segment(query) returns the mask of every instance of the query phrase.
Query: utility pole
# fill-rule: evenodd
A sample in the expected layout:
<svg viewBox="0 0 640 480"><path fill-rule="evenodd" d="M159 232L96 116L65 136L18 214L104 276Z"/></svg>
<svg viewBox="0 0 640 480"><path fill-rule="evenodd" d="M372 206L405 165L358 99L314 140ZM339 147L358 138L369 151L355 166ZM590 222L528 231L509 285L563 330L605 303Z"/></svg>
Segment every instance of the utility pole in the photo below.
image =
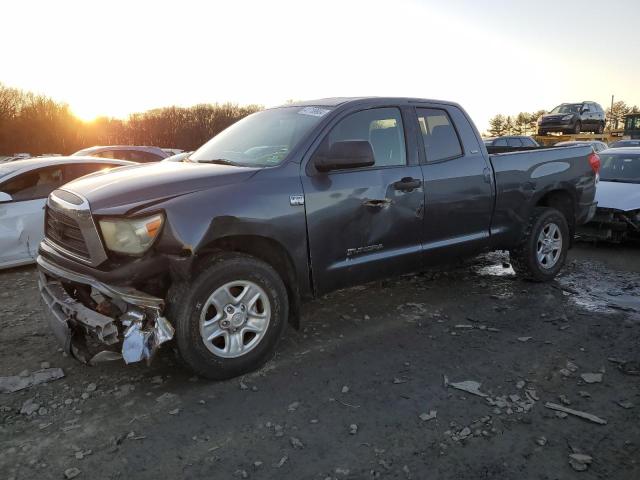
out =
<svg viewBox="0 0 640 480"><path fill-rule="evenodd" d="M609 125L609 131L611 132L613 129L613 110L614 100L614 96L612 93L611 100L610 114Z"/></svg>

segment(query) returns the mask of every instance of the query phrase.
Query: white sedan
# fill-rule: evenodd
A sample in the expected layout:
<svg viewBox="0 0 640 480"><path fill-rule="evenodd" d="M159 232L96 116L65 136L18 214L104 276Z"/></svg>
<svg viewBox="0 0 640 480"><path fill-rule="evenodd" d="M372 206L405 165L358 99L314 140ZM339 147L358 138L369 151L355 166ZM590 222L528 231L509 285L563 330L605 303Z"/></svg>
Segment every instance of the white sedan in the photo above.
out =
<svg viewBox="0 0 640 480"><path fill-rule="evenodd" d="M38 246L44 235L44 207L49 193L76 178L98 171L134 164L136 163L122 160L75 156L73 157L53 157L21 160L0 164L0 268L14 267L35 262Z"/></svg>

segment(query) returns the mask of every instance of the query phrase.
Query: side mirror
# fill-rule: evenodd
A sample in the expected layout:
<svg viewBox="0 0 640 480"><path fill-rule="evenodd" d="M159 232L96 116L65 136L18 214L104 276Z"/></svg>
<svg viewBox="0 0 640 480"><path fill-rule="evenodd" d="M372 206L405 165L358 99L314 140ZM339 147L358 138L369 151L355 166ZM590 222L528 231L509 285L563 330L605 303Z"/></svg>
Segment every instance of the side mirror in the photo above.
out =
<svg viewBox="0 0 640 480"><path fill-rule="evenodd" d="M13 199L11 195L7 193L3 192L0 192L0 203L4 203L11 202Z"/></svg>
<svg viewBox="0 0 640 480"><path fill-rule="evenodd" d="M369 141L355 140L335 142L326 154L317 154L314 159L314 164L317 170L323 172L334 170L347 169L373 166L375 162L373 149Z"/></svg>

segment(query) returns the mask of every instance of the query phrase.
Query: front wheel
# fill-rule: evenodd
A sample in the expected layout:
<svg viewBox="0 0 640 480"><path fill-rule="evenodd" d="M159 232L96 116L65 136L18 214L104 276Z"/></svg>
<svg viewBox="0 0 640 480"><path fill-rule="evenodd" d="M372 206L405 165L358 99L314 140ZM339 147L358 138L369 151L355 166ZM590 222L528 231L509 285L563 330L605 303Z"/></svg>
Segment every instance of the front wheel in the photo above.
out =
<svg viewBox="0 0 640 480"><path fill-rule="evenodd" d="M597 128L596 130L596 134L603 134L604 132L604 127L605 129L604 123L600 123Z"/></svg>
<svg viewBox="0 0 640 480"><path fill-rule="evenodd" d="M540 282L552 280L559 273L565 262L570 241L567 220L561 212L553 208L536 207L525 231L524 238L520 245L509 252L512 265L516 273L530 280Z"/></svg>
<svg viewBox="0 0 640 480"><path fill-rule="evenodd" d="M574 134L578 134L581 133L582 125L580 121L577 121L573 131Z"/></svg>
<svg viewBox="0 0 640 480"><path fill-rule="evenodd" d="M184 295L175 299L174 306L177 344L180 355L196 373L206 378L220 380L238 376L258 368L272 356L285 327L288 314L288 300L286 287L277 272L268 264L254 257L237 253L222 253L211 258L207 267L198 275L193 283L182 289Z"/></svg>

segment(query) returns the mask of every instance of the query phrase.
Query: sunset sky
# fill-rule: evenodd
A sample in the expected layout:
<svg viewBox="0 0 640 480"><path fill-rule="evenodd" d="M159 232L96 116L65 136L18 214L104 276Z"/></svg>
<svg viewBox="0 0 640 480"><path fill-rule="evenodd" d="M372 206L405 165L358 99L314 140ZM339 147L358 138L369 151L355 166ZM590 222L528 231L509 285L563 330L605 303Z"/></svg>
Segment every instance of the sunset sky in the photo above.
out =
<svg viewBox="0 0 640 480"><path fill-rule="evenodd" d="M68 103L76 114L87 120L100 115L123 117L130 113L160 106L230 101L271 106L293 99L364 95L422 97L460 101L483 130L492 114L548 109L564 101L594 100L607 107L612 94L628 103L640 105L640 0L592 1L440 0L338 1L131 1L46 1L22 0L2 4L3 44L0 57L0 83L42 93Z"/></svg>

